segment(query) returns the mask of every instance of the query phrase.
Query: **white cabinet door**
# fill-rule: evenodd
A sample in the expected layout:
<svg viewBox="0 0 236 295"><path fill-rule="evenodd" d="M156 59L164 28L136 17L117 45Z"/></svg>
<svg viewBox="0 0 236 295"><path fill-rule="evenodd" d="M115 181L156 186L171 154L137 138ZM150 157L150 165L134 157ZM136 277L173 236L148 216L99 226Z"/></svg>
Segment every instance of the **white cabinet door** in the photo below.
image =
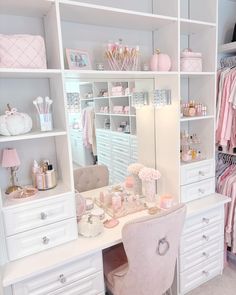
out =
<svg viewBox="0 0 236 295"><path fill-rule="evenodd" d="M74 194L67 194L61 197L53 198L49 198L45 200L38 202L30 202L19 207L14 208L8 207L3 210L4 219L5 223L6 235L9 236L29 230L67 219L75 216L74 201Z"/></svg>
<svg viewBox="0 0 236 295"><path fill-rule="evenodd" d="M42 227L22 233L11 236L6 239L7 244L8 248L8 255L10 260L14 260L36 253L59 245L70 241L76 239L78 235L77 232L77 226L76 219L72 218L67 220Z"/></svg>

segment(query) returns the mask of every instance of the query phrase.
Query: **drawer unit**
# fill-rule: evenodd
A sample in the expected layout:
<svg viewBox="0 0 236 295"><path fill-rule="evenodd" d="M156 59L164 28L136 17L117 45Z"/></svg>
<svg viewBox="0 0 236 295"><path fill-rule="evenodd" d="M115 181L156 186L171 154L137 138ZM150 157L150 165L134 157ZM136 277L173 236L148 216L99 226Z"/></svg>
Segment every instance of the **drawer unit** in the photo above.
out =
<svg viewBox="0 0 236 295"><path fill-rule="evenodd" d="M74 202L74 198L73 194L67 194L60 197L53 198L49 198L42 201L36 202L30 202L21 206L14 208L8 207L3 210L3 213L5 225L6 235L9 236L29 230L50 224L56 222L71 218L75 216Z"/></svg>
<svg viewBox="0 0 236 295"><path fill-rule="evenodd" d="M212 224L221 222L222 224L224 221L224 208L222 207L219 207L212 209L197 215L190 217L187 219L186 219L183 231L183 235L185 235L189 233L193 233L194 230L196 230L204 228L204 227L212 225Z"/></svg>
<svg viewBox="0 0 236 295"><path fill-rule="evenodd" d="M103 281L103 272L102 274L103 267L102 256L101 252L91 255L71 263L65 265L59 268L54 269L43 274L18 283L13 286L13 291L15 295L45 294L67 294L67 293L54 293L57 290L63 290L64 292L68 290L75 291L70 287L75 286L75 290L80 291L79 286L81 286L83 291L85 286L92 286L95 281L99 279L99 283L93 287L103 287L99 290L97 290L97 293L90 293L93 294L98 294L104 290ZM74 293L68 293L68 294L85 294L83 293Z"/></svg>
<svg viewBox="0 0 236 295"><path fill-rule="evenodd" d="M180 274L180 292L181 294L185 294L191 290L195 288L221 273L223 261L223 251L221 255L219 255L219 254L192 268Z"/></svg>
<svg viewBox="0 0 236 295"><path fill-rule="evenodd" d="M130 148L130 135L125 134L121 133L123 134L116 133L118 132L113 132L112 135L112 144L116 144L120 145L125 146L128 148Z"/></svg>
<svg viewBox="0 0 236 295"><path fill-rule="evenodd" d="M114 146L113 144L113 149L112 151L114 156L112 157L114 158L118 158L127 159L129 162L130 156L130 148L125 147L127 146L123 146L121 145L115 144ZM127 164L127 161L126 162Z"/></svg>
<svg viewBox="0 0 236 295"><path fill-rule="evenodd" d="M190 234L186 235L181 238L180 249L180 253L183 254L195 248L197 248L203 246L205 247L208 243L214 240L223 236L223 223L218 223L211 226L208 226L200 230L194 232Z"/></svg>
<svg viewBox="0 0 236 295"><path fill-rule="evenodd" d="M215 165L214 160L203 160L205 161L195 162L197 163L186 164L181 166L181 185L184 185L196 182L207 179L208 178L214 177L215 173Z"/></svg>
<svg viewBox="0 0 236 295"><path fill-rule="evenodd" d="M96 138L100 141L109 142L111 137L111 132L108 130L106 130L96 129Z"/></svg>
<svg viewBox="0 0 236 295"><path fill-rule="evenodd" d="M215 192L215 178L212 178L205 180L195 183L187 185L181 187L181 201L185 203L188 202L201 198L202 198Z"/></svg>
<svg viewBox="0 0 236 295"><path fill-rule="evenodd" d="M180 272L183 272L192 267L201 263L202 263L208 259L209 259L218 254L222 253L223 249L223 239L222 237L219 239L217 239L211 242L209 242L204 245L190 251L185 254L181 255L180 260Z"/></svg>
<svg viewBox="0 0 236 295"><path fill-rule="evenodd" d="M70 241L77 237L77 232L76 219L72 218L67 220L59 222L49 225L32 230L31 230L18 234L8 237L6 239L8 250L8 255L10 260L14 260L51 248Z"/></svg>

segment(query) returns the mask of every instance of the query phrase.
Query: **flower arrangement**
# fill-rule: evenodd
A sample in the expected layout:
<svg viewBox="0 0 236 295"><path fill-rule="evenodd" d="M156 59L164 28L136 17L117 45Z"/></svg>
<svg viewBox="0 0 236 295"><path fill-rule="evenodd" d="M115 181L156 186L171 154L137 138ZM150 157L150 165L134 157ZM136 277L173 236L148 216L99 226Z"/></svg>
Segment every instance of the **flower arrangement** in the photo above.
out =
<svg viewBox="0 0 236 295"><path fill-rule="evenodd" d="M143 165L139 163L132 163L134 164L130 164L127 169L128 173L135 175L138 175L140 171L140 170L144 168L144 165Z"/></svg>
<svg viewBox="0 0 236 295"><path fill-rule="evenodd" d="M159 171L152 168L149 168L145 167L141 169L138 175L139 175L139 178L144 181L151 181L160 179L161 175Z"/></svg>

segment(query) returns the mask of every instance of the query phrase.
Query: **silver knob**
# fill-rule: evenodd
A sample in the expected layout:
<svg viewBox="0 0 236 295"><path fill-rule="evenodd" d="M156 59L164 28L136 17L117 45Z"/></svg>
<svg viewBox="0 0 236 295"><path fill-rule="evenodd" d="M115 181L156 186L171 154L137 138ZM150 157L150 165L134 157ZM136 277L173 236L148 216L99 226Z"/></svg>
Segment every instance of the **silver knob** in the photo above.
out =
<svg viewBox="0 0 236 295"><path fill-rule="evenodd" d="M209 256L209 253L203 252L202 255L203 256L206 258L210 257Z"/></svg>
<svg viewBox="0 0 236 295"><path fill-rule="evenodd" d="M200 194L204 194L205 192L205 190L203 189L199 189L198 191Z"/></svg>
<svg viewBox="0 0 236 295"><path fill-rule="evenodd" d="M62 275L59 275L59 280L62 284L66 283L66 276L65 278L64 274L60 274Z"/></svg>
<svg viewBox="0 0 236 295"><path fill-rule="evenodd" d="M206 275L207 277L209 274L209 272L204 270L203 272L202 270L202 274Z"/></svg>
<svg viewBox="0 0 236 295"><path fill-rule="evenodd" d="M203 171L199 171L199 175L201 176L205 176L205 173Z"/></svg>
<svg viewBox="0 0 236 295"><path fill-rule="evenodd" d="M42 240L43 244L47 245L49 243L50 239L49 238L45 236L45 237L42 238Z"/></svg>
<svg viewBox="0 0 236 295"><path fill-rule="evenodd" d="M209 241L209 236L203 235L202 238L207 241Z"/></svg>
<svg viewBox="0 0 236 295"><path fill-rule="evenodd" d="M47 218L47 214L45 212L41 212L40 214L41 220L45 220Z"/></svg>
<svg viewBox="0 0 236 295"><path fill-rule="evenodd" d="M207 223L205 224L209 224L210 220L209 218L202 218L202 222Z"/></svg>

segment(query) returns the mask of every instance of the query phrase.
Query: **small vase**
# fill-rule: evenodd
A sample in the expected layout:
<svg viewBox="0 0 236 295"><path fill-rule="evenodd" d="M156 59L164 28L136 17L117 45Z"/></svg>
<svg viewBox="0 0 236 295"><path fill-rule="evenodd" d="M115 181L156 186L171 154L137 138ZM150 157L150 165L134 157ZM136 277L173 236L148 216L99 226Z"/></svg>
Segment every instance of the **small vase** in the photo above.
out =
<svg viewBox="0 0 236 295"><path fill-rule="evenodd" d="M132 175L134 182L133 191L135 195L142 195L142 182L140 178L137 176L139 175L133 174Z"/></svg>
<svg viewBox="0 0 236 295"><path fill-rule="evenodd" d="M156 181L154 180L150 181L143 181L143 193L145 197L146 201L147 202L154 203L156 200L155 196L156 194Z"/></svg>

